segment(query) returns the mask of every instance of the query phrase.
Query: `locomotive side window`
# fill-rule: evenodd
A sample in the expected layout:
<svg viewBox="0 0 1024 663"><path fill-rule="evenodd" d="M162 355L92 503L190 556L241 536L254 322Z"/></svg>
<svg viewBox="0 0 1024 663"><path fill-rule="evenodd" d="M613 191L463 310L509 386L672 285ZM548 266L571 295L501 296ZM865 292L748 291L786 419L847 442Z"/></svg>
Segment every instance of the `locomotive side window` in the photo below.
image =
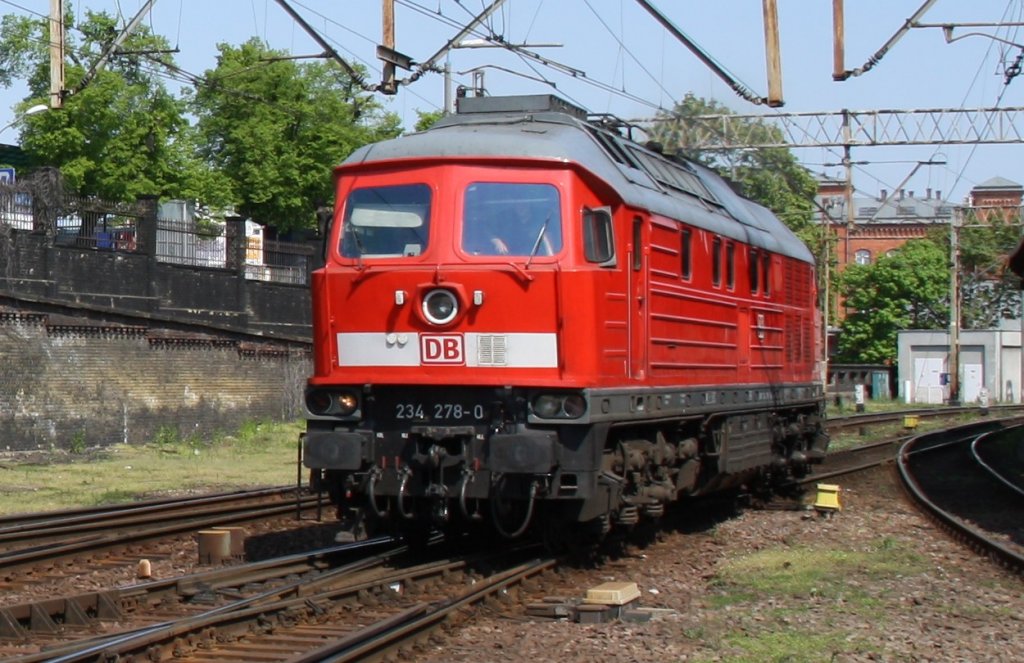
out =
<svg viewBox="0 0 1024 663"><path fill-rule="evenodd" d="M583 240L585 257L587 261L600 264L604 266L615 266L614 241L612 231L612 222L611 215L607 209L584 209L583 216Z"/></svg>
<svg viewBox="0 0 1024 663"><path fill-rule="evenodd" d="M749 250L748 263L750 288L751 294L757 294L759 290L759 277L761 266L759 258L759 253L757 249L752 248Z"/></svg>
<svg viewBox="0 0 1024 663"><path fill-rule="evenodd" d="M715 287L721 286L721 255L722 241L720 237L714 237L712 245L712 282Z"/></svg>
<svg viewBox="0 0 1024 663"><path fill-rule="evenodd" d="M729 241L726 245L726 285L727 289L733 289L735 285L735 244Z"/></svg>
<svg viewBox="0 0 1024 663"><path fill-rule="evenodd" d="M681 265L681 277L685 280L690 280L692 272L692 231L687 228L683 228L681 234L681 245L680 249Z"/></svg>
<svg viewBox="0 0 1024 663"><path fill-rule="evenodd" d="M770 283L770 276L771 256L766 252L762 256L763 274L763 291L765 296L770 296L771 292Z"/></svg>
<svg viewBox="0 0 1024 663"><path fill-rule="evenodd" d="M560 195L557 187L547 184L499 183L476 182L469 185L465 190L461 240L463 251L473 255L551 256L562 250L562 240Z"/></svg>
<svg viewBox="0 0 1024 663"><path fill-rule="evenodd" d="M633 218L633 235L632 270L639 271L642 266L642 218L638 216Z"/></svg>
<svg viewBox="0 0 1024 663"><path fill-rule="evenodd" d="M426 184L370 187L355 189L348 195L345 205L340 251L343 257L387 257L420 255L426 247L428 237L431 190Z"/></svg>

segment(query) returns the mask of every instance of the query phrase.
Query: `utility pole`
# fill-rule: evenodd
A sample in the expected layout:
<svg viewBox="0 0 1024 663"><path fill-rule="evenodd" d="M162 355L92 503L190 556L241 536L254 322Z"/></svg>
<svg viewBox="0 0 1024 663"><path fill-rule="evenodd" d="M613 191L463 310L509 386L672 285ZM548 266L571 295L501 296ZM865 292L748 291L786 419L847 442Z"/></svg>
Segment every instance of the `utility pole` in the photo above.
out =
<svg viewBox="0 0 1024 663"><path fill-rule="evenodd" d="M777 0L763 0L767 79L768 84L767 103L768 107L778 107L784 104L783 98L781 62Z"/></svg>
<svg viewBox="0 0 1024 663"><path fill-rule="evenodd" d="M960 363L959 351L960 313L960 277L959 227L961 223L962 208L957 207L951 220L950 227L950 258L952 267L950 285L950 336L948 372L949 376L949 396L948 405L953 406L960 406L960 381L959 377Z"/></svg>
<svg viewBox="0 0 1024 663"><path fill-rule="evenodd" d="M850 261L850 251L851 237L855 229L855 212L853 204L853 170L851 156L852 130L849 116L844 109L842 121L843 151L843 157L842 161L845 171L845 179L846 233L843 264L848 267Z"/></svg>
<svg viewBox="0 0 1024 663"><path fill-rule="evenodd" d="M65 83L64 70L64 42L65 38L64 15L64 0L50 0L50 22L49 29L50 51L50 108L57 109L62 108Z"/></svg>
<svg viewBox="0 0 1024 663"><path fill-rule="evenodd" d="M833 0L833 80L842 80L845 70L845 25L843 0Z"/></svg>
<svg viewBox="0 0 1024 663"><path fill-rule="evenodd" d="M395 52L395 25L394 0L382 0L382 46L392 52ZM396 75L396 66L394 62L384 60L381 87L381 91L386 94L395 94L397 90Z"/></svg>

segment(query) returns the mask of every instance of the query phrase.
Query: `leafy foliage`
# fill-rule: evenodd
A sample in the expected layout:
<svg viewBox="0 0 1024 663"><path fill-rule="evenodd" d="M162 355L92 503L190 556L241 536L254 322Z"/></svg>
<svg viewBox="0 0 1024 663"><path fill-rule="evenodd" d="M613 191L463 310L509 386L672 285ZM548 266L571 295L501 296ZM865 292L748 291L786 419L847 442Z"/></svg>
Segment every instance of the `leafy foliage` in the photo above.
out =
<svg viewBox="0 0 1024 663"><path fill-rule="evenodd" d="M21 145L35 165L58 165L68 187L81 193L116 200L129 200L146 193L172 198L193 195L204 189L202 165L194 158L193 139L184 115L185 105L168 91L143 56L132 53L166 50L170 44L143 26L126 39L121 49L125 54L115 56L84 88L81 84L89 68L117 30L116 20L108 14L87 12L82 23L68 33L69 52L89 55L66 65L65 78L74 93L65 98L62 110L38 114L25 119ZM24 107L49 99L49 64L45 46L49 41L48 21L7 15L0 26L0 60L7 75L18 74L27 76L30 93Z"/></svg>
<svg viewBox="0 0 1024 663"><path fill-rule="evenodd" d="M424 131L428 129L432 126L444 116L444 111L440 110L428 111L423 111L417 110L417 121L415 125L415 131Z"/></svg>
<svg viewBox="0 0 1024 663"><path fill-rule="evenodd" d="M332 63L299 63L282 57L286 54L268 49L253 38L239 47L220 43L217 67L204 73L207 84L197 87L191 99L191 107L197 117L202 156L208 165L224 175L241 214L283 231L314 226L314 211L332 198L331 168L362 144L396 136L401 130L398 116L384 111L368 94L358 91L345 72Z"/></svg>
<svg viewBox="0 0 1024 663"><path fill-rule="evenodd" d="M400 134L399 116L385 112L370 95L362 91L334 63L296 63L254 39L240 46L221 45L217 66L196 82L196 90L182 98L167 90L158 74L175 63L168 55L154 55L170 49L166 40L142 26L136 29L88 84L82 85L88 70L118 32L118 22L106 13L87 12L78 26L68 9L68 50L73 61L66 65L66 83L73 92L65 98L63 108L23 119L22 147L35 165L58 166L69 190L113 200L131 200L143 194L197 200L213 209L235 208L238 213L283 231L314 226L316 209L328 206L333 198L331 168L361 145ZM7 15L0 22L0 85L9 85L15 77L28 79L30 94L23 108L49 99L48 20ZM195 127L189 124L190 111L198 119Z"/></svg>
<svg viewBox="0 0 1024 663"><path fill-rule="evenodd" d="M965 217L959 238L961 274L961 322L964 329L981 329L997 327L1001 319L1016 319L1020 317L1020 280L1007 270L1008 257L1015 249L1020 240L1021 224L1019 213L1015 210L1012 215L996 214L981 214L974 210Z"/></svg>
<svg viewBox="0 0 1024 663"><path fill-rule="evenodd" d="M949 252L938 242L926 238L911 240L890 255L881 257L876 263L869 265L849 265L840 278L841 288L850 312L842 323L837 360L841 362L870 363L891 363L897 358L897 336L899 331L907 329L941 329L949 324Z"/></svg>

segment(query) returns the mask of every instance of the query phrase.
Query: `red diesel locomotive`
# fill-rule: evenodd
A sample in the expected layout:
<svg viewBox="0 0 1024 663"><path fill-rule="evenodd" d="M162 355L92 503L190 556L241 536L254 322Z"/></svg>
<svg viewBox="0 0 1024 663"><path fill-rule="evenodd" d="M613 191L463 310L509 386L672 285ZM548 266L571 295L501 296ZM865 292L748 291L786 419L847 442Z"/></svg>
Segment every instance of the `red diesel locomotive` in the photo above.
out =
<svg viewBox="0 0 1024 663"><path fill-rule="evenodd" d="M461 530L485 524L509 539L532 530L556 537L629 526L660 515L667 504L685 497L776 480L803 472L826 452L818 346L820 335L812 254L768 209L741 197L710 169L647 149L554 96L460 98L459 111L428 130L360 148L336 170L337 204L326 238L326 265L313 275L314 374L307 382L303 459L356 533L384 526L410 536L435 527Z"/></svg>

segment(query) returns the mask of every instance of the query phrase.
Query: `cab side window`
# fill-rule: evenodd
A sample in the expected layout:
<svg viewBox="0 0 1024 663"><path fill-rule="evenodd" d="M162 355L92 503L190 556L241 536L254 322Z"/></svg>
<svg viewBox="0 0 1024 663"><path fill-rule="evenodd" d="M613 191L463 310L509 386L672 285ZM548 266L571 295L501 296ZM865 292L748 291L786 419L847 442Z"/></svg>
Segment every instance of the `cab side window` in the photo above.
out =
<svg viewBox="0 0 1024 663"><path fill-rule="evenodd" d="M583 245L585 258L588 262L597 263L603 266L615 266L614 240L611 215L608 209L583 209Z"/></svg>
<svg viewBox="0 0 1024 663"><path fill-rule="evenodd" d="M757 294L760 288L759 277L761 267L759 257L759 253L758 249L750 248L748 256L749 278L751 294Z"/></svg>
<svg viewBox="0 0 1024 663"><path fill-rule="evenodd" d="M714 237L712 244L712 284L716 287L720 286L722 281L722 239L719 237Z"/></svg>
<svg viewBox="0 0 1024 663"><path fill-rule="evenodd" d="M727 289L732 290L735 286L735 243L729 241L726 245L726 285Z"/></svg>
<svg viewBox="0 0 1024 663"><path fill-rule="evenodd" d="M685 280L690 280L692 272L692 231L688 228L683 228L681 234L680 259L680 270L681 278Z"/></svg>

